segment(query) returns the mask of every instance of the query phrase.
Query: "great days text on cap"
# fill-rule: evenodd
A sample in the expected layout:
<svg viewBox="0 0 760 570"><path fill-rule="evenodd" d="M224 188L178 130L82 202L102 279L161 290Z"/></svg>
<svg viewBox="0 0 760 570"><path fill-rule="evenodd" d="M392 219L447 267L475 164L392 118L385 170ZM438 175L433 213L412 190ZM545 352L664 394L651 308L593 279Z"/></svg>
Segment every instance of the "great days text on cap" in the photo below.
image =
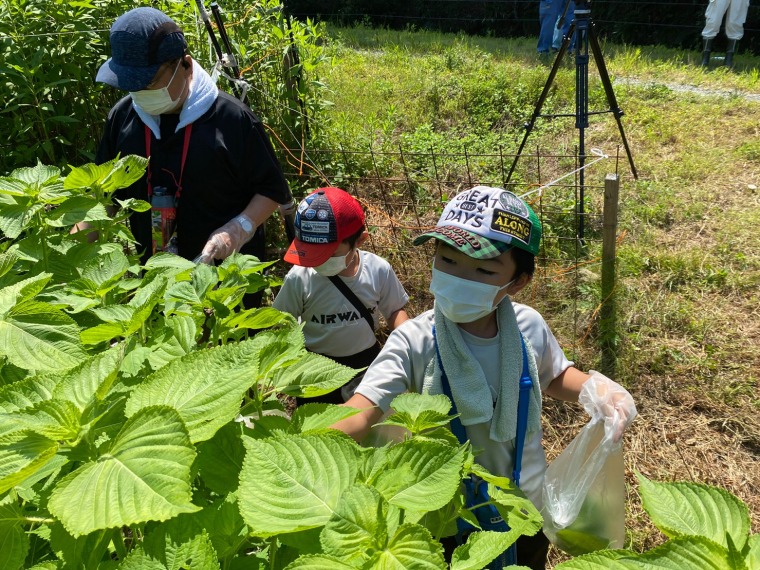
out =
<svg viewBox="0 0 760 570"><path fill-rule="evenodd" d="M490 259L513 247L517 247L535 255L539 253L542 230L540 222L532 208L513 193L500 188L477 186L459 194L449 201L439 219L435 229L418 236L413 242L416 246L432 238L438 239L474 258L483 259Z"/></svg>

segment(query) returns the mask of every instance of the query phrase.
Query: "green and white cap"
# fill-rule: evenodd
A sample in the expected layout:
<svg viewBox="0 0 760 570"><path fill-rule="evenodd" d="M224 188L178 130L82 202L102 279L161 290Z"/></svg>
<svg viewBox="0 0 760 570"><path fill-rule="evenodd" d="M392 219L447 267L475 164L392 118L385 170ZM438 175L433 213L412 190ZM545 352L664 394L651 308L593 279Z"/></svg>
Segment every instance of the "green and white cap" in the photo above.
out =
<svg viewBox="0 0 760 570"><path fill-rule="evenodd" d="M517 247L538 256L542 231L541 224L535 213L528 204L513 193L499 188L483 186L476 186L457 195L447 204L434 230L429 231L415 238L414 245L419 245L431 238L436 238L471 257L479 259L489 259L497 256L513 247Z"/></svg>

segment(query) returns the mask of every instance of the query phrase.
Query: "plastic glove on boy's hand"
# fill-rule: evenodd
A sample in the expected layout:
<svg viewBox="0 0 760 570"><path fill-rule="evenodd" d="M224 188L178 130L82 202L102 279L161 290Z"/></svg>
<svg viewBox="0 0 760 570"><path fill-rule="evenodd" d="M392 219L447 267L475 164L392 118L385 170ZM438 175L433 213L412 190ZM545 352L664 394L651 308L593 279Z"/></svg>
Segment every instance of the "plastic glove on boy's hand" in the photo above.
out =
<svg viewBox="0 0 760 570"><path fill-rule="evenodd" d="M250 240L255 232L256 227L252 220L244 214L241 214L213 232L209 237L207 242L202 251L200 258L204 260L225 259L234 252L239 251L242 246Z"/></svg>
<svg viewBox="0 0 760 570"><path fill-rule="evenodd" d="M590 370L591 377L582 385L579 398L585 409L592 417L605 417L605 425L610 425L613 431L613 441L619 441L624 431L633 421L638 413L633 398L627 390L617 383L608 378L599 372Z"/></svg>

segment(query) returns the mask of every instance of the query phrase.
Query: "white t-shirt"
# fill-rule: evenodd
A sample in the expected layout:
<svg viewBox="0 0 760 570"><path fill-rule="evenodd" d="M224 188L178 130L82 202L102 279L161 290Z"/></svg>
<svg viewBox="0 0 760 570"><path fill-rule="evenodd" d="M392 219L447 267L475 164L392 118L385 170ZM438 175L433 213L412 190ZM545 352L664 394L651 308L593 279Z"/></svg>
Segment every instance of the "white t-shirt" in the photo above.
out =
<svg viewBox="0 0 760 570"><path fill-rule="evenodd" d="M434 315L432 310L404 323L390 334L380 354L369 368L356 391L380 407L384 412L388 410L392 399L404 392L421 392L426 368L435 356L435 346L432 331ZM518 327L533 347L541 389L545 390L553 380L573 364L565 356L556 339L541 315L532 308L522 304L514 303ZM465 427L467 435L475 450L482 450L475 460L493 473L511 478L514 458L514 441L497 442L490 439L490 422ZM541 441L543 432L539 431L528 434L524 443L521 476L521 488L540 510L543 479L546 468L546 460ZM465 341L473 352L481 358L488 354L486 362L497 363L499 358L498 344L486 339L476 340L468 334ZM450 382L457 381L449 377Z"/></svg>
<svg viewBox="0 0 760 570"><path fill-rule="evenodd" d="M320 275L312 268L293 266L286 276L273 304L276 309L292 314L304 324L305 346L310 350L326 356L342 357L354 355L373 346L376 342L375 333L356 308L328 278ZM372 314L376 329L379 324L378 310L387 320L394 311L404 308L408 301L408 296L389 263L384 259L372 253L358 250L360 257L357 272L353 277L340 277Z"/></svg>

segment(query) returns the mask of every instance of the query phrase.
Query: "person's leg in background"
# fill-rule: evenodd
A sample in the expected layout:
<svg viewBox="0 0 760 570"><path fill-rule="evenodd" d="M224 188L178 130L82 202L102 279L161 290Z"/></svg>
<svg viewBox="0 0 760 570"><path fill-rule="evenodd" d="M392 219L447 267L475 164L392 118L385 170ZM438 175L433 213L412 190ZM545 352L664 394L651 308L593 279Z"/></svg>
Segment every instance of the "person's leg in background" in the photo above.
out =
<svg viewBox="0 0 760 570"><path fill-rule="evenodd" d="M749 0L731 0L727 12L725 24L725 31L728 41L725 58L725 66L729 68L733 68L733 57L736 50L737 42L742 39L744 31L744 25L746 18L749 5Z"/></svg>
<svg viewBox="0 0 760 570"><path fill-rule="evenodd" d="M560 0L540 0L539 5L539 17L540 29L537 48L538 53L549 53L552 46L553 36L557 20L560 7Z"/></svg>
<svg viewBox="0 0 760 570"><path fill-rule="evenodd" d="M568 33L574 17L575 5L574 1L570 0L565 15L565 19L561 28L558 29L555 24L552 46L554 50L558 50L561 46L563 39ZM572 37L568 49L570 53L574 50L575 37ZM564 1L560 3L558 21L562 16L562 12L564 9L565 5Z"/></svg>
<svg viewBox="0 0 760 570"><path fill-rule="evenodd" d="M710 0L705 13L705 18L706 22L702 34L704 44L701 65L705 67L709 66L713 40L718 34L723 17L728 8L730 0Z"/></svg>

